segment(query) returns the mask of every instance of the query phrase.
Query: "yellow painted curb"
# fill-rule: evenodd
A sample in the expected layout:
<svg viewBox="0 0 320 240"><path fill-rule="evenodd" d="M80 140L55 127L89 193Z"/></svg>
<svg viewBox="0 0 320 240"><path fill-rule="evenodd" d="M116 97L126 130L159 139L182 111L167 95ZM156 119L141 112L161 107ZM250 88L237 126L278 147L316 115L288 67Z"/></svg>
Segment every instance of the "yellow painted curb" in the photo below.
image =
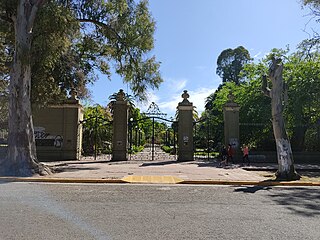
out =
<svg viewBox="0 0 320 240"><path fill-rule="evenodd" d="M197 184L220 185L244 185L267 186L320 186L320 182L314 182L292 181L247 181L209 180L184 180L177 177L171 176L140 176L133 175L122 178L124 179L89 179L63 178L27 177L0 177L0 181L15 182L36 182L69 183L147 183L170 184Z"/></svg>
<svg viewBox="0 0 320 240"><path fill-rule="evenodd" d="M129 176L122 178L122 180L131 183L150 183L167 184L174 184L183 182L183 180L179 178L172 176L142 176L132 175L130 176Z"/></svg>

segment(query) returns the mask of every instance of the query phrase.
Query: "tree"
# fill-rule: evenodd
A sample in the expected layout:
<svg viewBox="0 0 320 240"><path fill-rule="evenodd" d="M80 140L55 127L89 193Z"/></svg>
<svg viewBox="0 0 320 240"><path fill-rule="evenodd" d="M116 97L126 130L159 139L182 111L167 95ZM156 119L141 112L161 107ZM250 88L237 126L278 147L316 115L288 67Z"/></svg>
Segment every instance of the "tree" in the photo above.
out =
<svg viewBox="0 0 320 240"><path fill-rule="evenodd" d="M33 104L41 105L45 105L50 102L65 99L68 91L72 88L76 88L78 93L79 97L85 96L87 92L84 86L88 82L92 82L92 78L88 73L88 64L81 64L88 61L85 56L79 57L80 52L76 46L72 46L72 42L76 42L76 37L79 36L79 23L73 20L72 12L65 10L54 1L50 1L41 7L37 14L35 23L32 32L32 41L30 62L31 68L31 100ZM17 1L3 0L0 5L0 23L1 21L0 33L3 46L5 58L0 58L0 63L4 68L4 75L7 77L14 52L14 45L15 37L12 30L14 28L13 23L9 17L16 12L16 8Z"/></svg>
<svg viewBox="0 0 320 240"><path fill-rule="evenodd" d="M288 121L288 125L291 129L291 140L293 151L314 150L314 146L318 144L309 142L307 145L306 133L309 131L316 131L315 126L319 123L320 115L319 101L320 95L320 58L319 51L316 51L320 44L314 44L314 40L304 40L299 46L298 51L292 54L288 57L288 61L285 65L286 71L284 72L284 76L287 80L288 88L288 102L286 114Z"/></svg>
<svg viewBox="0 0 320 240"><path fill-rule="evenodd" d="M10 73L9 98L9 118L8 159L5 163L5 168L8 174L13 175L17 175L28 176L34 173L33 171L41 174L50 173L50 170L42 164L37 161L33 125L31 111L30 95L31 83L31 66L30 64L32 40L32 31L38 9L45 1L39 0L37 1L19 1L16 14L11 14L11 19L14 23L15 37L15 49L13 61Z"/></svg>
<svg viewBox="0 0 320 240"><path fill-rule="evenodd" d="M303 0L302 2L304 6L309 6L311 9L313 13L316 17L319 17L320 15L320 1L318 0Z"/></svg>
<svg viewBox="0 0 320 240"><path fill-rule="evenodd" d="M221 77L223 82L234 82L237 84L241 83L242 78L240 75L241 70L242 70L244 65L252 60L249 53L247 49L246 49L242 46L232 49L230 48L223 51L222 51L218 57L217 62L217 66L216 73Z"/></svg>
<svg viewBox="0 0 320 240"><path fill-rule="evenodd" d="M130 118L135 108L135 104L134 101L133 96L127 93L125 93L124 98L125 101L127 101L129 114L129 118ZM117 97L118 93L116 92L109 96L110 103L109 101L108 106L112 114L113 114L114 105L117 100Z"/></svg>
<svg viewBox="0 0 320 240"><path fill-rule="evenodd" d="M42 0L24 0L12 1L6 0L1 2L1 13L5 13L5 19L13 25L15 31L13 49L14 54L12 63L10 68L9 105L9 156L5 161L1 169L6 171L6 174L28 176L36 173L43 174L50 173L49 169L37 161L32 119L30 98L31 94L32 73L31 64L33 57L33 41L36 34L37 24L40 24L38 14L51 4L55 4L63 11L67 11L71 13L65 20L66 26L75 21L79 23L79 41L71 41L75 49L81 49L82 56L90 60L83 62L90 65L88 69L98 63L100 70L107 72L110 63L114 64L116 72L122 76L125 82L130 83L133 91L140 99L145 99L145 92L147 87L157 88L162 80L159 74L159 65L154 56L148 58L147 54L153 47L153 36L155 24L148 11L148 1L139 2L132 0L89 1L63 0L50 1Z"/></svg>
<svg viewBox="0 0 320 240"><path fill-rule="evenodd" d="M283 103L284 99L283 94L284 87L283 78L283 64L280 58L276 58L272 57L269 69L269 76L268 76L272 83L272 89L269 89L267 85L267 77L263 76L262 89L265 95L271 98L272 114L272 118L273 130L276 143L277 154L278 164L278 169L276 173L277 179L292 180L300 179L300 175L297 174L294 167L294 163L292 151L290 142L286 131L284 118L283 117Z"/></svg>
<svg viewBox="0 0 320 240"><path fill-rule="evenodd" d="M108 151L112 141L112 119L111 114L108 109L98 105L93 106L85 107L84 112L84 120L82 121L83 131L83 143L82 143L84 154L87 155L94 154L96 158L96 153L104 152Z"/></svg>

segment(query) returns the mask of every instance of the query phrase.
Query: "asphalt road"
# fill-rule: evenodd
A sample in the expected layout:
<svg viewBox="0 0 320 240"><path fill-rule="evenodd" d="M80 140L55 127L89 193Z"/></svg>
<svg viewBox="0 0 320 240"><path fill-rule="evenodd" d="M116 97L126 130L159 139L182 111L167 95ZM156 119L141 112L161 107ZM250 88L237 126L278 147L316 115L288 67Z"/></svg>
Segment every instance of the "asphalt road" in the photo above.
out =
<svg viewBox="0 0 320 240"><path fill-rule="evenodd" d="M183 185L146 185L120 184L116 185L72 184L14 183L2 183L0 185L0 240L69 239L127 240L136 239L182 239L281 239L320 239L320 187L250 187Z"/></svg>

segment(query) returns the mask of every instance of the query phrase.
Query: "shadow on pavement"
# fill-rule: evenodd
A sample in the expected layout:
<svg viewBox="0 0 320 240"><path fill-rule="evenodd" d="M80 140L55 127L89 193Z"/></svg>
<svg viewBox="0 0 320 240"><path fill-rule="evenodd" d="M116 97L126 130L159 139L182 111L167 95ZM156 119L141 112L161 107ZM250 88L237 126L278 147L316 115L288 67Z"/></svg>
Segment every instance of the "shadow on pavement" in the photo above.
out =
<svg viewBox="0 0 320 240"><path fill-rule="evenodd" d="M272 189L271 187L267 186L250 186L248 187L243 187L237 188L233 191L237 192L252 193L256 193L257 191L264 190L268 190Z"/></svg>
<svg viewBox="0 0 320 240"><path fill-rule="evenodd" d="M311 217L320 216L320 194L319 189L311 188L302 188L288 188L284 190L277 192L274 194L270 195L271 199L280 205L283 205L289 210L295 214Z"/></svg>
<svg viewBox="0 0 320 240"><path fill-rule="evenodd" d="M238 192L249 193L254 194L259 191L268 191L267 196L273 200L276 203L283 206L290 211L295 214L302 215L308 217L315 217L320 215L320 193L318 189L305 187L278 188L274 188L267 186L249 186L247 187L240 187L235 189L234 192Z"/></svg>
<svg viewBox="0 0 320 240"><path fill-rule="evenodd" d="M297 170L300 175L303 176L311 178L319 178L320 176L320 172L318 171L302 170Z"/></svg>
<svg viewBox="0 0 320 240"><path fill-rule="evenodd" d="M215 161L209 161L207 162L195 162L192 164L197 164L199 168L200 167L209 167L225 169L232 169L243 168L240 164L236 164L220 165L219 162Z"/></svg>
<svg viewBox="0 0 320 240"><path fill-rule="evenodd" d="M140 167L155 166L162 166L167 165L180 163L176 161L163 161L161 162L145 162L140 165Z"/></svg>
<svg viewBox="0 0 320 240"><path fill-rule="evenodd" d="M101 168L97 168L83 167L79 167L67 166L65 167L61 167L53 168L53 172L55 173L68 172L73 172L87 170L98 170Z"/></svg>

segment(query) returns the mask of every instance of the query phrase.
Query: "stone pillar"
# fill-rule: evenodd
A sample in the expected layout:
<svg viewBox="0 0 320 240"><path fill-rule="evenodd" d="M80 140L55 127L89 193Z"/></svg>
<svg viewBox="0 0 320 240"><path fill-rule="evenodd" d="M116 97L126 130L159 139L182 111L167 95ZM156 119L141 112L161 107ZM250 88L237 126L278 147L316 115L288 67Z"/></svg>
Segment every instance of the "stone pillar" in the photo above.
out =
<svg viewBox="0 0 320 240"><path fill-rule="evenodd" d="M128 104L126 100L124 98L125 94L121 88L117 95L115 105L114 103L113 124L113 136L112 145L113 143L112 152L112 161L124 161L128 160L127 148L128 140Z"/></svg>
<svg viewBox="0 0 320 240"><path fill-rule="evenodd" d="M75 90L71 90L70 94L70 98L56 105L51 105L41 108L34 106L32 111L34 124L34 131L38 158L42 161L55 160L71 160L80 159L82 143L82 127L80 123L83 119L83 108L80 102L77 98L77 93Z"/></svg>
<svg viewBox="0 0 320 240"><path fill-rule="evenodd" d="M193 104L188 100L189 96L189 95L185 89L182 95L183 101L178 104L178 117L179 115L178 122L178 161L192 161L194 158L193 134Z"/></svg>
<svg viewBox="0 0 320 240"><path fill-rule="evenodd" d="M227 147L229 143L230 144L231 144L235 151L235 157L237 158L239 151L239 114L240 106L236 103L234 101L234 97L231 92L228 96L228 100L226 104L225 104L223 108L224 118L224 138L225 138L224 142L226 146Z"/></svg>

